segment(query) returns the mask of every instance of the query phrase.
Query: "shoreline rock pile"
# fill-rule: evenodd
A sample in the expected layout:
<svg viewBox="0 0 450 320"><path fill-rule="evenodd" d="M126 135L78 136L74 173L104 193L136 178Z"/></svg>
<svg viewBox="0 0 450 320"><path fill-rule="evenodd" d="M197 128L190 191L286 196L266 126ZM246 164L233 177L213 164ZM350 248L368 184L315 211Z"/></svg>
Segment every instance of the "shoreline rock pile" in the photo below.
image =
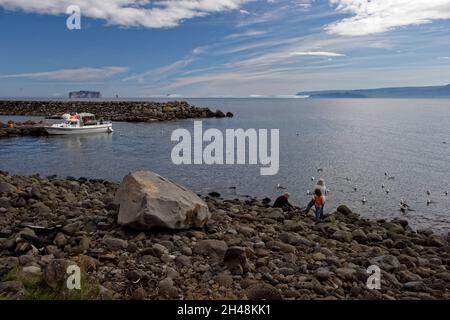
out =
<svg viewBox="0 0 450 320"><path fill-rule="evenodd" d="M203 227L179 230L157 229L142 231L120 226L117 222L120 208L115 199L119 185L98 179L27 176L12 176L0 171L0 297L12 299L60 298L101 299L450 299L450 237L426 231L413 231L405 220L373 221L362 219L345 206L340 206L336 212L326 215L322 223L315 224L312 215L296 214L290 217L257 199L223 200L219 195L202 197L211 215ZM64 268L74 263L82 269L82 290L64 290ZM381 289L367 289L367 267L375 265L381 269ZM146 192L153 196L151 183Z"/></svg>
<svg viewBox="0 0 450 320"><path fill-rule="evenodd" d="M91 101L6 101L4 100L0 102L0 115L31 116L45 116L47 117L60 116L66 113L77 113L86 112L95 114L98 119L102 118L106 120L128 122L141 122L164 121L176 120L194 118L210 118L214 117L221 118L234 116L229 112L226 114L219 110L214 112L207 108L193 106L184 101L175 101L163 103L158 102L136 101L101 101L97 102Z"/></svg>
<svg viewBox="0 0 450 320"><path fill-rule="evenodd" d="M11 121L7 124L0 122L0 138L4 138L22 136L44 136L48 135L47 131L43 128L44 124L43 122L37 123L33 121L17 122L13 122Z"/></svg>

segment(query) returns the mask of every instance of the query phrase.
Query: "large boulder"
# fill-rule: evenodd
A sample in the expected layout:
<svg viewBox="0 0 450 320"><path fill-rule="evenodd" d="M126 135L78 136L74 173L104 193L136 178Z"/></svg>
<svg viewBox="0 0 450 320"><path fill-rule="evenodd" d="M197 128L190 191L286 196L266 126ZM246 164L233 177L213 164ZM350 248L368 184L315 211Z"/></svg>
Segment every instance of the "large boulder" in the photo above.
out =
<svg viewBox="0 0 450 320"><path fill-rule="evenodd" d="M146 230L157 227L173 229L185 229L193 227L203 227L210 217L210 213L207 204L193 192L155 173L147 171L137 171L129 174L124 178L116 193L114 202L120 206L119 211L118 220L118 224L140 230Z"/></svg>
<svg viewBox="0 0 450 320"><path fill-rule="evenodd" d="M394 271L400 268L400 263L396 256L390 255L382 255L369 260L372 265L376 265L382 269L383 270L389 272Z"/></svg>
<svg viewBox="0 0 450 320"><path fill-rule="evenodd" d="M278 290L274 287L273 286L266 283L257 283L250 286L245 290L245 294L249 300L282 300L282 296Z"/></svg>
<svg viewBox="0 0 450 320"><path fill-rule="evenodd" d="M228 247L225 241L218 240L214 239L208 239L206 240L202 240L196 243L193 248L193 252L197 254L208 256L214 261L217 262L222 261L228 249Z"/></svg>
<svg viewBox="0 0 450 320"><path fill-rule="evenodd" d="M337 212L341 213L345 215L348 215L352 213L352 211L345 205L341 205L337 208Z"/></svg>

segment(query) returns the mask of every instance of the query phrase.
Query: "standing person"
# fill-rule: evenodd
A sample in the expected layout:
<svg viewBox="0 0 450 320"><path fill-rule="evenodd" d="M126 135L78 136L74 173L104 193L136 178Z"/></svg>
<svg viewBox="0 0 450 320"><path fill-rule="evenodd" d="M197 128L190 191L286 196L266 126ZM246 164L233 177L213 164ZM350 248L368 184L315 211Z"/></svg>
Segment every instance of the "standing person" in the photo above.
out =
<svg viewBox="0 0 450 320"><path fill-rule="evenodd" d="M289 200L290 194L287 192L281 196L276 199L273 205L273 208L282 208L284 212L285 211L290 211L294 209L294 207L293 205L289 203L288 198Z"/></svg>
<svg viewBox="0 0 450 320"><path fill-rule="evenodd" d="M315 218L317 224L323 216L323 211L324 205L326 200L320 189L316 189L312 201L314 202L315 210Z"/></svg>
<svg viewBox="0 0 450 320"><path fill-rule="evenodd" d="M319 189L324 197L325 196L327 195L327 189L325 185L325 180L322 178L320 178L317 183L318 184L314 186L314 189L313 194L315 194L315 190ZM311 209L313 205L314 207L314 202L312 199L307 206L305 213L306 215ZM322 213L320 218L324 217L323 216L323 207L322 209Z"/></svg>

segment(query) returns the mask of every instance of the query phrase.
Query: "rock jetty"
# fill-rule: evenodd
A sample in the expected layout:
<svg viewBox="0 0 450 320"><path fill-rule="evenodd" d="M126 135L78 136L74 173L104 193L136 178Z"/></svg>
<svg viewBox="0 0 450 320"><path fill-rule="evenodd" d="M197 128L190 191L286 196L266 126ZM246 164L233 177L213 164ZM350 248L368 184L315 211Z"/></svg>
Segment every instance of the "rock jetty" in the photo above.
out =
<svg viewBox="0 0 450 320"><path fill-rule="evenodd" d="M450 253L449 236L436 234L430 231L413 231L405 220L373 221L362 219L345 206L340 206L334 213L326 214L322 223L315 224L312 215L293 214L289 216L257 199L224 200L217 194L202 197L212 215L202 228L182 230L159 229L144 232L121 226L117 222L120 208L114 201L119 185L98 179L27 176L13 176L0 171L0 297L10 299L68 298L82 299L450 299ZM67 267L74 264L82 269L82 290L68 290L64 284ZM381 288L371 290L365 285L368 278L367 267L375 265L381 269Z"/></svg>
<svg viewBox="0 0 450 320"><path fill-rule="evenodd" d="M0 101L0 115L33 116L42 116L49 117L60 116L66 113L77 113L86 112L95 114L99 119L102 118L106 120L130 122L142 122L165 121L194 118L209 118L214 117L221 118L234 116L229 112L226 114L219 110L214 112L207 108L198 107L190 105L186 102L180 101L167 102L165 103L141 101L104 101L100 102L84 101Z"/></svg>
<svg viewBox="0 0 450 320"><path fill-rule="evenodd" d="M43 136L48 135L47 131L43 128L44 122L37 123L33 121L17 122L9 121L7 124L0 122L0 138L4 138L22 136Z"/></svg>

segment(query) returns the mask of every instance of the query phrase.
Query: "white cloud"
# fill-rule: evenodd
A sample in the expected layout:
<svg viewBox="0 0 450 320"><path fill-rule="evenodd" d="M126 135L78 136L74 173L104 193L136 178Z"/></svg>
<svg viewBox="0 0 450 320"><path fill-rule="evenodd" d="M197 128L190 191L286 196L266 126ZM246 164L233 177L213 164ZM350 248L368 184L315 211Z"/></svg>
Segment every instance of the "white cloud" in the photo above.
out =
<svg viewBox="0 0 450 320"><path fill-rule="evenodd" d="M254 37L266 34L267 32L268 31L258 30L248 30L242 32L231 34L225 37L225 39L234 39L246 37Z"/></svg>
<svg viewBox="0 0 450 320"><path fill-rule="evenodd" d="M80 5L82 16L98 19L106 20L109 24L131 27L163 28L170 27L174 27L180 24L183 20L205 16L209 14L240 9L243 4L253 0L161 0L157 1L143 0L0 0L0 7L10 10L22 10L26 12L56 15L65 14L66 10L69 5Z"/></svg>
<svg viewBox="0 0 450 320"><path fill-rule="evenodd" d="M100 79L108 78L113 76L124 72L128 70L128 68L111 66L109 67L91 68L66 69L43 72L30 73L26 73L6 75L1 78L29 78L41 80L41 79L48 80L78 81L82 81Z"/></svg>
<svg viewBox="0 0 450 320"><path fill-rule="evenodd" d="M309 56L328 57L342 57L346 55L342 54L341 54L333 52L315 51L307 51L303 52L292 52L291 55L296 56Z"/></svg>
<svg viewBox="0 0 450 320"><path fill-rule="evenodd" d="M429 23L435 20L450 19L450 0L380 0L376 1L372 0L330 0L331 4L337 6L336 10L343 13L348 13L354 16L346 18L326 26L328 33L346 36L356 36L373 34L386 32L399 27Z"/></svg>

